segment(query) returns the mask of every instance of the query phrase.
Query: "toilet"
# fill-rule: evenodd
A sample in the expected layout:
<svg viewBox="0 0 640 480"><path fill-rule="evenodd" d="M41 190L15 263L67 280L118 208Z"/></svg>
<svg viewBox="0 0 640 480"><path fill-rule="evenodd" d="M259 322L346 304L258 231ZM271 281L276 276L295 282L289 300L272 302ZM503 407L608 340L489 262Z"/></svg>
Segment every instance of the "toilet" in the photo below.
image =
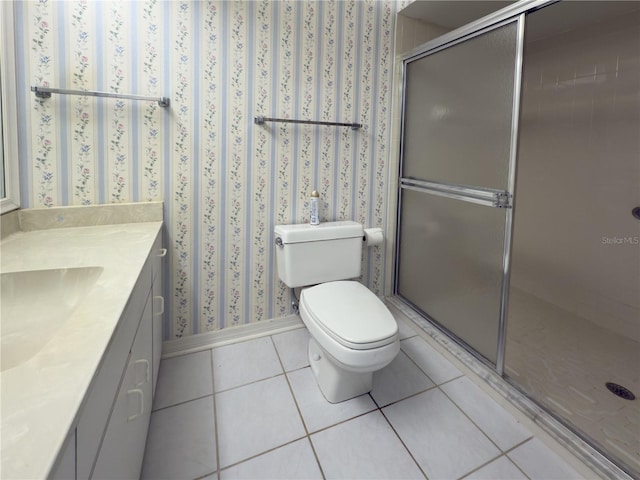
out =
<svg viewBox="0 0 640 480"><path fill-rule="evenodd" d="M311 336L308 348L308 355L311 368L320 389L327 400L332 403L338 403L371 391L373 384L373 373L389 364L396 356L400 349L397 323L383 302L362 284L351 279L359 277L361 270L361 254L363 243L363 225L352 221L340 221L311 225L307 224L279 225L275 227L277 268L280 280L291 288L303 287L299 302L299 313Z"/></svg>

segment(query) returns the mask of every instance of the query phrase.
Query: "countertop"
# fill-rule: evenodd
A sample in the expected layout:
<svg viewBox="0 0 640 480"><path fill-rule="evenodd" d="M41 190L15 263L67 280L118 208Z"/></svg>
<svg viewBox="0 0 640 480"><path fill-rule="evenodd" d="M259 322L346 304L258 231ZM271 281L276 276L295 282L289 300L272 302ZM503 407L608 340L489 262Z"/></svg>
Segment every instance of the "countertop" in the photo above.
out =
<svg viewBox="0 0 640 480"><path fill-rule="evenodd" d="M141 223L127 223L16 232L1 241L1 272L92 266L103 267L102 273L85 298L56 334L34 357L22 364L0 373L1 401L1 476L8 479L23 478L33 479L47 477L68 435L74 426L90 386L155 240L162 226L162 221L148 221Z"/></svg>

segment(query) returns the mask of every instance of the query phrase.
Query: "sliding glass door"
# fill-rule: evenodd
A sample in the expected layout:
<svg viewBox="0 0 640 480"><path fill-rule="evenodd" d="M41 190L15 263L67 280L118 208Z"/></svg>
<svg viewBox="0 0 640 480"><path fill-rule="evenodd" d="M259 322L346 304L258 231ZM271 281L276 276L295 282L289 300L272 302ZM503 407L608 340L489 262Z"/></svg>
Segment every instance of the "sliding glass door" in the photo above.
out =
<svg viewBox="0 0 640 480"><path fill-rule="evenodd" d="M501 323L504 318L505 275L511 215L510 206L516 138L516 125L520 48L522 27L519 19L490 29L474 36L405 61L402 147L396 285L396 293L494 365L500 361Z"/></svg>

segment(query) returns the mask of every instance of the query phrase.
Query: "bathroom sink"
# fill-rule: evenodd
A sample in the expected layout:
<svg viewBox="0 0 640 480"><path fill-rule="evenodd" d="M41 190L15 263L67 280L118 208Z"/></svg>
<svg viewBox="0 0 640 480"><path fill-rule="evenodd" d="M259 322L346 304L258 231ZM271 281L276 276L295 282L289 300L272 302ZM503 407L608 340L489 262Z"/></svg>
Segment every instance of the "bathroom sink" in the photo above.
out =
<svg viewBox="0 0 640 480"><path fill-rule="evenodd" d="M80 304L103 271L102 267L69 268L1 273L0 300L0 335L1 339L0 358L0 372L17 366L32 358L58 331Z"/></svg>

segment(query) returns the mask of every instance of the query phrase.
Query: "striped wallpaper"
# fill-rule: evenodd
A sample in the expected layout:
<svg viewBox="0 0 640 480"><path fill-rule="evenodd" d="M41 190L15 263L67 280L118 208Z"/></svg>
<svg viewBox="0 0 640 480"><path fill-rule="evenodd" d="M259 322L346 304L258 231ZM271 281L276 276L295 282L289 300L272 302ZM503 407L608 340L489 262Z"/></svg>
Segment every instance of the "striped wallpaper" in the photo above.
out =
<svg viewBox="0 0 640 480"><path fill-rule="evenodd" d="M277 278L272 237L274 224L308 221L308 196L314 188L321 193L321 220L355 219L367 226L385 227L388 186L395 1L156 1L16 1L19 104L22 205L32 207L158 200L165 201L166 245L169 250L169 272L166 289L170 315L164 338L170 339L291 314L289 292ZM42 101L29 92L29 85L98 90L170 97L170 109L161 108L156 103L57 95ZM378 248L365 251L362 281L378 294L384 292L384 249ZM254 115L364 123L362 130L273 123L254 125Z"/></svg>

